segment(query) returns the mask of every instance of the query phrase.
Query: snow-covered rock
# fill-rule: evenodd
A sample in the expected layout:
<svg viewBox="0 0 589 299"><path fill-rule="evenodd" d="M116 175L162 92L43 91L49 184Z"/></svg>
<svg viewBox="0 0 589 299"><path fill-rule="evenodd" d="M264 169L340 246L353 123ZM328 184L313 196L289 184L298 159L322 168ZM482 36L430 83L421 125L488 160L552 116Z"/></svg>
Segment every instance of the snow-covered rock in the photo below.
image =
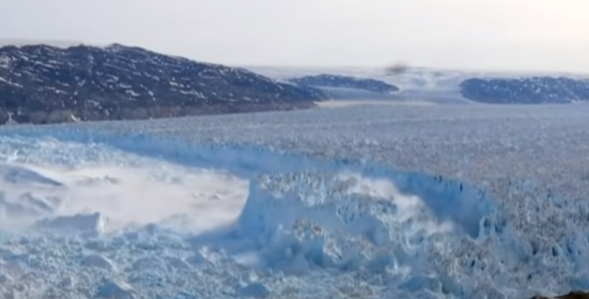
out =
<svg viewBox="0 0 589 299"><path fill-rule="evenodd" d="M313 101L326 98L321 91L277 82L242 69L197 62L186 59L164 55L140 48L115 44L105 47L79 45L63 48L44 45L4 46L0 48L0 125L12 120L21 123L52 123L75 122L81 120L144 119L181 116L259 111L299 109L313 107Z"/></svg>
<svg viewBox="0 0 589 299"><path fill-rule="evenodd" d="M478 102L497 104L522 104L555 103L566 103L585 102L589 101L589 78L580 79L564 77L524 77L522 78L471 78L464 81L460 84L461 90L461 94L466 98Z"/></svg>
<svg viewBox="0 0 589 299"><path fill-rule="evenodd" d="M303 87L310 86L322 90L333 99L356 99L356 100L365 98L369 99L386 98L392 94L398 92L399 88L391 84L374 79L368 78L352 77L340 75L328 74L321 74L317 75L307 76L287 79L288 81Z"/></svg>

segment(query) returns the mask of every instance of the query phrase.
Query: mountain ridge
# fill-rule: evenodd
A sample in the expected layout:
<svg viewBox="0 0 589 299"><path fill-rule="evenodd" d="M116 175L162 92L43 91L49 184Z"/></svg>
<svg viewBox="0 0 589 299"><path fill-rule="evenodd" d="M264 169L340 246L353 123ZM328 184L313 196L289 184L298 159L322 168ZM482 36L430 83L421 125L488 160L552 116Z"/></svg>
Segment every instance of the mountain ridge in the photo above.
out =
<svg viewBox="0 0 589 299"><path fill-rule="evenodd" d="M198 62L187 58L166 55L138 47L131 47L116 43L103 47L81 45L62 48L44 45L5 46L0 48L0 125L12 119L18 123L33 123L37 124L65 122L80 120L107 120L140 119L198 115L302 109L314 107L314 102L326 99L326 95L318 89L300 87L271 79L244 69L230 67L218 64Z"/></svg>

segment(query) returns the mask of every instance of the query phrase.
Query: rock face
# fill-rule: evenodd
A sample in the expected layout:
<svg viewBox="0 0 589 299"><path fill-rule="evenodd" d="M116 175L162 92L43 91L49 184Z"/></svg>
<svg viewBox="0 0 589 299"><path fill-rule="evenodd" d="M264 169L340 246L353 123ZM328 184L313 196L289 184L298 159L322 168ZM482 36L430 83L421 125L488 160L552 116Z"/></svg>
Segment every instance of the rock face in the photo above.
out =
<svg viewBox="0 0 589 299"><path fill-rule="evenodd" d="M63 49L44 45L24 46L20 47L8 46L0 48L0 124L6 123L10 118L19 123L55 123L82 120L101 120L140 119L211 114L300 109L312 107L315 101L326 99L326 95L319 90L280 83L245 70L212 64L200 63L186 59L159 54L140 48L115 44L104 48L85 46L76 46Z"/></svg>
<svg viewBox="0 0 589 299"><path fill-rule="evenodd" d="M288 79L288 81L304 87L312 86L313 87L324 87L347 88L359 89L377 93L391 93L399 91L399 88L395 86L378 80L361 78L357 78L345 76L326 74L319 74L321 75L308 76Z"/></svg>
<svg viewBox="0 0 589 299"><path fill-rule="evenodd" d="M488 79L476 78L467 79L460 84L460 90L463 97L478 102L498 104L529 104L552 103L568 103L589 101L589 80L578 79L574 79L563 77L532 77L528 78L511 79L501 78L490 78Z"/></svg>

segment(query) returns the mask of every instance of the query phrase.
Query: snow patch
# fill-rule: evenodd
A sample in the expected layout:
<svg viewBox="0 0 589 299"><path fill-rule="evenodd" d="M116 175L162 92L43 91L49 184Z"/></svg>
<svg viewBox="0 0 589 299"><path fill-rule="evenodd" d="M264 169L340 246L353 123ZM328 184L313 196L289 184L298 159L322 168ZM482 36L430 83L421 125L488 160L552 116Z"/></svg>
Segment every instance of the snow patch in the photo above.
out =
<svg viewBox="0 0 589 299"><path fill-rule="evenodd" d="M133 97L138 97L141 95L132 90L127 89L126 91L125 89L125 93Z"/></svg>
<svg viewBox="0 0 589 299"><path fill-rule="evenodd" d="M16 83L9 81L6 79L2 77L0 77L0 82L6 83L6 84L17 87L18 88L23 88L23 86L17 83Z"/></svg>
<svg viewBox="0 0 589 299"><path fill-rule="evenodd" d="M193 90L186 91L184 90L180 90L178 91L182 94L189 95L194 95L199 98L202 99L206 99L206 96L201 92Z"/></svg>

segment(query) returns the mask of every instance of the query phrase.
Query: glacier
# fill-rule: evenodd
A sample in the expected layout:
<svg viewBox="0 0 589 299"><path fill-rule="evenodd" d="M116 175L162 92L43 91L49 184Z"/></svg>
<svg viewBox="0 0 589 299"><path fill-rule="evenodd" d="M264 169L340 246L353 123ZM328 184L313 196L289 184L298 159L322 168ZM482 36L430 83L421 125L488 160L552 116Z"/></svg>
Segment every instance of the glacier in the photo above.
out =
<svg viewBox="0 0 589 299"><path fill-rule="evenodd" d="M559 194L541 192L543 186L532 179L516 178L486 182L422 171L396 169L371 157L356 158L319 155L296 150L294 146L274 146L231 140L190 141L159 130L180 125L205 136L207 128L193 129L197 121L190 118L172 121L61 125L41 127L7 127L0 130L1 185L0 216L0 294L7 298L400 298L528 298L538 293L551 295L589 288L589 272L582 267L589 259L589 203L567 199ZM263 128L265 124L290 113L249 115L262 120L250 122L252 128ZM292 112L297 118L358 110ZM237 130L244 116L225 116L220 120L238 123L222 125ZM365 141L365 146L385 147L386 140ZM522 116L518 114L509 122L522 129ZM299 135L286 126L278 131L291 136ZM559 129L564 126L559 121L572 118L553 117ZM414 126L428 125L431 120L414 121ZM28 217L13 217L16 208ZM221 124L210 132L224 132ZM459 109L456 120L467 114ZM338 144L346 151L347 139ZM307 145L302 137L298 143Z"/></svg>

